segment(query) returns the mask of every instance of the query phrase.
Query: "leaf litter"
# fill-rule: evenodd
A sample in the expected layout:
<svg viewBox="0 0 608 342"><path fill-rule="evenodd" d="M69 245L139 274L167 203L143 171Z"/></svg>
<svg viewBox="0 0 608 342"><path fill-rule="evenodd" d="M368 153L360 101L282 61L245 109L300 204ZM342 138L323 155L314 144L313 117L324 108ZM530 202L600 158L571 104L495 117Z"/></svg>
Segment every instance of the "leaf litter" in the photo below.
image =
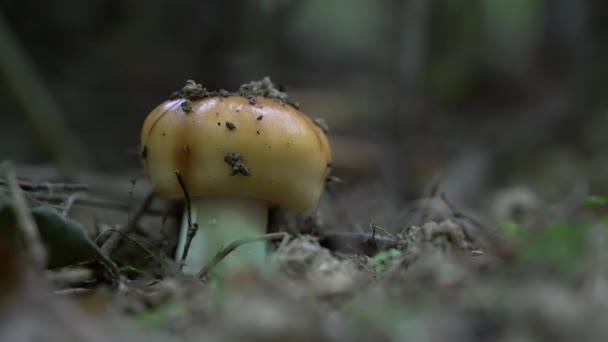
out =
<svg viewBox="0 0 608 342"><path fill-rule="evenodd" d="M15 320L42 322L39 329L48 329L49 340L85 339L83 330L102 340L113 340L145 338L152 334L163 340L233 340L274 341L293 340L362 341L371 339L416 341L433 340L471 341L556 338L565 341L582 337L592 340L608 334L601 318L608 308L608 301L602 299L608 279L600 267L592 265L575 275L550 274L552 281L546 281L539 273L552 271L553 264L565 261L540 259L534 266L515 271L519 261L504 260L469 237L463 225L453 218L442 221L408 226L395 234L397 245L371 256L326 249L319 244L320 238L312 235L294 235L277 247L270 262L278 271L273 274L260 274L251 270L245 270L219 282L211 281L201 282L186 276L145 277L153 271L148 269L134 279L123 279L112 285L99 285L88 294L68 296L69 300L48 295L51 285L20 287L24 297L14 299L10 329L4 331L5 337L23 334ZM576 253L586 253L584 235L598 234L595 248L605 249L607 227L600 226L563 232L564 225L547 229L545 239L556 239L555 245L565 233L569 239L558 247ZM527 255L540 247L530 241L531 252L521 247L521 258L535 258ZM109 327L119 317L131 323ZM94 315L79 315L96 306ZM49 320L50 312L62 319ZM554 250L542 250L543 254L550 255Z"/></svg>

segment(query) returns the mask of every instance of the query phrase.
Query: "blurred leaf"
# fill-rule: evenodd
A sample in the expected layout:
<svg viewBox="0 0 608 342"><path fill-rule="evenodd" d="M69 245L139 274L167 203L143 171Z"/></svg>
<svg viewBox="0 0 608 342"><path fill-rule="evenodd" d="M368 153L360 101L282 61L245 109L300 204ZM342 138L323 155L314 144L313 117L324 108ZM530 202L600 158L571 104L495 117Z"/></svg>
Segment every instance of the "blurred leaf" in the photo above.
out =
<svg viewBox="0 0 608 342"><path fill-rule="evenodd" d="M186 315L191 308L186 301L173 300L144 312L134 318L145 327L150 328L155 328L178 317Z"/></svg>
<svg viewBox="0 0 608 342"><path fill-rule="evenodd" d="M589 196L585 198L583 202L585 206L594 207L608 205L608 197L598 196Z"/></svg>
<svg viewBox="0 0 608 342"><path fill-rule="evenodd" d="M439 102L446 104L459 104L464 103L470 99L474 94L476 72L474 62L474 60L469 60L452 55L445 57L437 58L429 63L431 63L427 80L432 94Z"/></svg>
<svg viewBox="0 0 608 342"><path fill-rule="evenodd" d="M511 238L513 238L521 235L526 229L525 227L512 221L504 221L499 223L500 230L507 236Z"/></svg>
<svg viewBox="0 0 608 342"><path fill-rule="evenodd" d="M363 0L349 0L347 7L341 1L308 0L310 1L302 1L289 26L287 36L296 41L300 42L299 46L306 46L313 43L314 49L308 49L306 53L313 53L318 54L320 58L334 59L342 53L359 58L368 58L384 54L385 46L382 39L377 39L383 34L382 30L384 26L383 6L377 6L375 2Z"/></svg>
<svg viewBox="0 0 608 342"><path fill-rule="evenodd" d="M55 268L72 265L78 263L88 261L100 261L117 274L118 270L114 262L103 253L100 249L86 234L81 224L77 222L64 217L54 209L45 206L32 209L31 211L39 230L42 241L47 249L49 255L48 268ZM17 227L11 204L6 204L0 208L0 231L4 234L15 234Z"/></svg>
<svg viewBox="0 0 608 342"><path fill-rule="evenodd" d="M12 239L16 238L17 234L17 228L12 207L5 202L0 205L0 237L13 240Z"/></svg>
<svg viewBox="0 0 608 342"><path fill-rule="evenodd" d="M553 224L543 231L533 235L532 238L518 256L520 266L528 268L543 265L555 270L565 275L571 275L577 273L582 265L581 261L585 257L588 245L589 233L593 224L575 223L571 223L565 222Z"/></svg>
<svg viewBox="0 0 608 342"><path fill-rule="evenodd" d="M486 24L494 30L504 34L509 34L519 38L537 31L541 22L540 17L542 10L542 2L538 0L485 0L481 2Z"/></svg>
<svg viewBox="0 0 608 342"><path fill-rule="evenodd" d="M145 272L141 269L131 265L126 265L119 268L119 271L123 274L127 275L128 277L133 278L137 276L145 274Z"/></svg>
<svg viewBox="0 0 608 342"><path fill-rule="evenodd" d="M375 271L381 273L387 270L392 264L394 260L401 256L401 251L397 249L391 248L391 249L384 251L378 253L370 259L370 264L374 267Z"/></svg>
<svg viewBox="0 0 608 342"><path fill-rule="evenodd" d="M48 249L50 258L48 267L52 268L66 266L85 261L97 260L109 264L114 264L88 236L85 232L81 224L77 222L64 217L55 210L49 207L37 207L31 211L37 224L43 241Z"/></svg>

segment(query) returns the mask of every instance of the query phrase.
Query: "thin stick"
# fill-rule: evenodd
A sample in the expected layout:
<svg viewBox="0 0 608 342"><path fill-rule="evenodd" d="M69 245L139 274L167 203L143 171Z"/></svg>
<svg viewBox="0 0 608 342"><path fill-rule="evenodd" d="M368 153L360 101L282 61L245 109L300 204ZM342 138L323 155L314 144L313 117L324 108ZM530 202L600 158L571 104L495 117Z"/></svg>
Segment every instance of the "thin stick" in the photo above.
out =
<svg viewBox="0 0 608 342"><path fill-rule="evenodd" d="M125 232L128 233L132 232L139 221L144 215L146 211L151 205L153 201L156 196L156 192L150 191L146 196L138 208L134 212L128 224Z"/></svg>
<svg viewBox="0 0 608 342"><path fill-rule="evenodd" d="M155 192L149 192L138 208L134 212L132 218L130 219L122 232L128 234L132 232L140 219L151 204L155 196ZM110 256L113 251L117 246L121 236L118 234L114 234L109 237L103 244L100 249L105 252L106 255Z"/></svg>
<svg viewBox="0 0 608 342"><path fill-rule="evenodd" d="M53 294L59 296L75 296L89 294L93 293L94 291L93 289L85 288L65 288L67 289L62 289L53 291Z"/></svg>
<svg viewBox="0 0 608 342"><path fill-rule="evenodd" d="M28 256L31 258L36 267L43 270L46 266L47 257L46 251L41 241L38 228L32 216L23 193L18 184L16 173L12 163L5 161L2 165L9 192L13 201L13 208L18 226L22 231Z"/></svg>
<svg viewBox="0 0 608 342"><path fill-rule="evenodd" d="M447 205L450 210L452 215L455 219L459 219L467 221L473 224L477 230L484 237L486 241L492 247L491 252L502 260L507 261L513 260L515 254L515 250L513 246L505 240L501 239L490 233L487 230L481 222L474 218L464 214L452 203L448 199L446 193L441 193L440 196L441 200ZM465 228L464 232L471 241L477 241L469 234Z"/></svg>
<svg viewBox="0 0 608 342"><path fill-rule="evenodd" d="M46 271L45 273L46 279L56 287L61 287L68 286L81 283L85 281L93 279L94 275L92 270L87 268L75 267L76 268L70 267L72 268L66 268L55 271Z"/></svg>
<svg viewBox="0 0 608 342"><path fill-rule="evenodd" d="M372 229L376 230L376 229L381 231L386 235L395 240L397 240L396 237L383 228L379 226L372 222L370 223L370 227L372 227Z"/></svg>
<svg viewBox="0 0 608 342"><path fill-rule="evenodd" d="M62 211L62 215L67 217L69 213L70 210L75 202L79 197L83 195L83 193L81 192L76 192L71 194L70 194L65 202L65 203L64 207Z"/></svg>
<svg viewBox="0 0 608 342"><path fill-rule="evenodd" d="M245 244L261 241L270 240L283 239L290 236L285 232L277 232L263 235L256 237L242 239L236 240L224 247L220 248L220 249L211 261L206 264L197 275L198 279L200 280L204 279L215 266L227 256L239 247Z"/></svg>
<svg viewBox="0 0 608 342"><path fill-rule="evenodd" d="M116 233L116 236L121 236L129 240L134 243L143 250L147 252L159 265L163 264L160 258L153 252L150 249L143 245L143 242L141 242L125 233L115 229L109 229L105 231L99 236L96 238L98 239L103 235L106 233ZM106 254L108 257L110 256Z"/></svg>
<svg viewBox="0 0 608 342"><path fill-rule="evenodd" d="M53 192L67 192L88 191L90 187L86 184L78 183L71 183L53 182L47 181L41 182L37 182L22 180L18 180L18 184L21 189L25 191L32 191L47 190L52 193ZM7 185L7 181L4 179L0 179L0 185Z"/></svg>
<svg viewBox="0 0 608 342"><path fill-rule="evenodd" d="M437 176L432 180L431 187L428 197L427 195L428 200L422 212L422 213L419 224L421 225L427 222L430 216L432 203L433 199L436 198L437 195L439 191L439 184L440 186L439 177Z"/></svg>
<svg viewBox="0 0 608 342"><path fill-rule="evenodd" d="M351 250L350 254L364 254L370 256L374 255L379 250L384 250L399 247L399 241L395 238L364 232L341 232L323 231L314 236L319 237L319 242L322 246L331 250L341 250L347 248Z"/></svg>
<svg viewBox="0 0 608 342"><path fill-rule="evenodd" d="M80 205L112 210L129 211L132 209L132 205L125 203L102 199L89 197L78 197L74 199L74 205ZM27 197L40 202L56 203L58 202L62 203L67 201L70 198L64 194L50 194L42 193L24 192ZM166 211L149 208L147 208L144 213L148 215L158 216L162 216L166 215ZM171 212L168 214L179 214L176 212Z"/></svg>
<svg viewBox="0 0 608 342"><path fill-rule="evenodd" d="M191 243L198 230L198 223L192 223L191 212L191 200L185 184L179 170L175 170L176 177L183 191L185 198L186 202L187 218L188 229L187 236L183 252L180 263L180 267L183 267L188 254Z"/></svg>
<svg viewBox="0 0 608 342"><path fill-rule="evenodd" d="M467 220L472 223L478 228L482 229L483 225L479 221L474 218L463 213L448 199L446 194L443 192L441 193L440 194L440 199L447 205L449 210L450 210L452 216L457 219L463 219Z"/></svg>

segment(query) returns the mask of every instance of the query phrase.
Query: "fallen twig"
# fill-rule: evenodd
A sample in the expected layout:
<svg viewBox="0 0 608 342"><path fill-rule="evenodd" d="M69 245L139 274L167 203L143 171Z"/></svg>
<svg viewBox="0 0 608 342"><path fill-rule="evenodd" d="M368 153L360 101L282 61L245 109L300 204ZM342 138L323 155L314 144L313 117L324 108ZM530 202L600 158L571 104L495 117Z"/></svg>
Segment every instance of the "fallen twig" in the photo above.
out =
<svg viewBox="0 0 608 342"><path fill-rule="evenodd" d="M88 280L94 279L94 275L92 270L87 268L73 267L54 271L45 271L46 279L56 287L60 288L77 284L81 283Z"/></svg>
<svg viewBox="0 0 608 342"><path fill-rule="evenodd" d="M74 205L80 205L104 209L124 211L130 211L133 207L131 204L96 198L88 197L78 197L74 199ZM44 193L24 192L27 197L40 202L57 203L63 203L69 200L69 195L61 194L48 194ZM163 216L167 213L163 210L149 208L145 208L147 209L143 212L148 215L159 216ZM169 214L180 214L176 212L169 212Z"/></svg>
<svg viewBox="0 0 608 342"><path fill-rule="evenodd" d="M67 183L46 181L42 182L38 182L22 180L18 180L18 185L22 190L27 191L34 191L47 190L51 193L58 192L69 192L88 191L90 187L86 184L78 183ZM4 179L0 179L0 185L7 185L7 181Z"/></svg>
<svg viewBox="0 0 608 342"><path fill-rule="evenodd" d="M54 296L55 295L62 296L73 296L89 294L93 293L94 291L93 289L85 288L65 288L67 289L62 289L53 291Z"/></svg>
<svg viewBox="0 0 608 342"><path fill-rule="evenodd" d="M66 200L64 206L62 210L62 215L67 217L69 213L70 210L78 198L84 194L81 192L76 192L71 194L70 194Z"/></svg>
<svg viewBox="0 0 608 342"><path fill-rule="evenodd" d="M510 261L514 259L515 253L514 246L513 246L505 240L499 238L487 231L487 230L481 222L474 218L464 214L448 199L446 193L441 193L440 198L448 207L451 212L451 216L455 219L471 223L484 238L485 242L490 245L492 253L503 261ZM465 228L464 232L469 240L476 241Z"/></svg>
<svg viewBox="0 0 608 342"><path fill-rule="evenodd" d="M124 230L121 230L122 233L128 234L132 232L139 221L151 204L155 196L155 192L150 192L145 198L140 205L134 212L132 217L128 221L127 225L124 226ZM100 249L109 257L113 251L117 246L121 236L120 234L114 234L109 237L103 244Z"/></svg>
<svg viewBox="0 0 608 342"><path fill-rule="evenodd" d="M125 233L115 229L109 229L105 231L97 238L99 238L106 233L117 233L116 236L121 236L129 240L134 243L149 254L154 260L158 262L159 266L163 264L162 260L151 250L145 246L144 247L143 242L141 242ZM108 257L110 256L106 254Z"/></svg>
<svg viewBox="0 0 608 342"><path fill-rule="evenodd" d="M428 195L428 200L425 206L422 211L422 216L421 216L419 224L423 224L427 222L429 219L431 212L432 199L436 197L439 190L439 184L440 186L439 177L435 177L432 181L431 186L431 188Z"/></svg>
<svg viewBox="0 0 608 342"><path fill-rule="evenodd" d="M371 227L373 231L375 230L379 230L383 232L383 233L391 238L396 240L395 236L390 233L385 229L379 226L372 222L371 222L369 226Z"/></svg>
<svg viewBox="0 0 608 342"><path fill-rule="evenodd" d="M36 267L43 270L46 266L46 262L47 258L46 251L41 241L38 228L32 216L23 193L18 184L16 173L12 163L8 162L4 162L1 166L4 171L4 174L13 203L13 208L18 228L23 232L23 236L27 253Z"/></svg>
<svg viewBox="0 0 608 342"><path fill-rule="evenodd" d="M180 262L180 265L184 265L186 260L191 243L198 230L198 223L192 223L191 214L191 202L190 197L183 179L179 170L175 170L176 177L183 191L185 197L186 203L188 231L184 248Z"/></svg>
<svg viewBox="0 0 608 342"><path fill-rule="evenodd" d="M232 252L239 247L245 244L255 242L267 240L283 239L289 237L289 234L285 232L279 232L275 233L272 233L250 238L241 239L234 241L226 246L221 248L211 261L206 264L197 275L198 279L200 280L204 279L215 266L222 260Z"/></svg>
<svg viewBox="0 0 608 342"><path fill-rule="evenodd" d="M354 253L364 254L371 257L379 251L399 247L399 243L397 239L386 236L379 236L378 234L358 232L341 232L323 231L316 234L319 240L319 244L324 247L334 251L341 250L348 248L352 249Z"/></svg>

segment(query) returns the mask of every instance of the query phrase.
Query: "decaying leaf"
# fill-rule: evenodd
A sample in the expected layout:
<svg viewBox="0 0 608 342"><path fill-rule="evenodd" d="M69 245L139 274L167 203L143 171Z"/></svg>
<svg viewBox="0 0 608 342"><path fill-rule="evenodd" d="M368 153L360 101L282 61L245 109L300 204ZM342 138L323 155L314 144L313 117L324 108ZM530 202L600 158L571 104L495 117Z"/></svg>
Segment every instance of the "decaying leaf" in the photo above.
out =
<svg viewBox="0 0 608 342"><path fill-rule="evenodd" d="M64 217L54 209L49 207L42 206L32 209L31 211L39 230L42 241L48 252L49 258L47 267L51 269L72 265L78 263L89 261L99 261L108 267L116 274L118 274L117 268L113 261L104 254L100 249L87 235L83 227L80 223ZM14 230L17 229L11 204L4 204L0 209L0 231L4 234L15 234Z"/></svg>

